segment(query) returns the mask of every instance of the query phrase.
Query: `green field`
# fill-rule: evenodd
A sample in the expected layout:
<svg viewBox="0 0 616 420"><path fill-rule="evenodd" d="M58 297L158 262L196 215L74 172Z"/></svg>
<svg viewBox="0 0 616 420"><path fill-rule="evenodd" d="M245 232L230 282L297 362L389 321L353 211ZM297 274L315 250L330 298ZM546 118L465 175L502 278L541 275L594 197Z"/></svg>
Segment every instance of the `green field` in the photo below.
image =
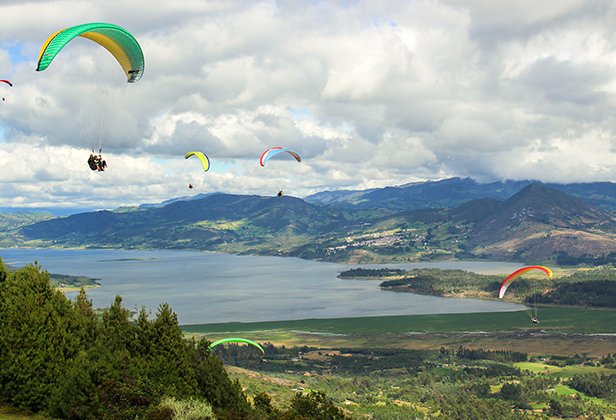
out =
<svg viewBox="0 0 616 420"><path fill-rule="evenodd" d="M584 309L562 307L540 308L541 324L533 324L524 311L510 312L370 317L360 318L322 319L244 323L227 323L192 325L185 325L181 327L187 336L204 337L211 341L230 336L239 336L263 343L269 342L276 345L295 346L312 346L322 348L350 348L369 347L419 349L438 349L442 347L453 349L460 347L526 352L530 355L567 355L584 354L598 358L613 352L616 347L616 311Z"/></svg>
<svg viewBox="0 0 616 420"><path fill-rule="evenodd" d="M390 334L487 332L498 333L521 331L548 331L554 333L577 334L616 334L616 311L560 307L541 308L539 312L541 324L533 324L524 311L510 312L451 314L367 317L363 318L316 319L244 323L224 323L185 325L181 328L187 333L205 334L268 331L302 331L316 333L368 336Z"/></svg>
<svg viewBox="0 0 616 420"><path fill-rule="evenodd" d="M526 370L537 373L540 372L556 377L565 378L569 378L578 375L590 373L616 374L616 369L608 369L602 366L574 365L565 366L561 367L552 365L548 363L526 362L522 362L518 363L515 363L514 366L524 371Z"/></svg>

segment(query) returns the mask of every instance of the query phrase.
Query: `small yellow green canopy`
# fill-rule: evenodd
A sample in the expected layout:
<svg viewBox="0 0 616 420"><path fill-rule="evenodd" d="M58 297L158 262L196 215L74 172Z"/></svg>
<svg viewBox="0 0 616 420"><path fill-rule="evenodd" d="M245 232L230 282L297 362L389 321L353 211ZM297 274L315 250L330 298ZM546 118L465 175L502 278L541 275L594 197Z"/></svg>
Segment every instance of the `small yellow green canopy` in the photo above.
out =
<svg viewBox="0 0 616 420"><path fill-rule="evenodd" d="M202 164L204 169L204 171L208 171L210 164L209 158L204 154L202 152L194 151L190 151L192 152L188 152L185 156L185 160L194 155L198 157Z"/></svg>

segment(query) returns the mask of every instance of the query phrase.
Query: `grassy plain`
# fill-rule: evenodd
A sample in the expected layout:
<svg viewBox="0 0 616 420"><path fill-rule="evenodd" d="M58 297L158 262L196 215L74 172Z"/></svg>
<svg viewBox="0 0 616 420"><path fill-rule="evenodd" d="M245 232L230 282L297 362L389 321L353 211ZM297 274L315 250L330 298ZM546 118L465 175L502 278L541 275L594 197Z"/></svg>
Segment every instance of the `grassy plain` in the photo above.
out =
<svg viewBox="0 0 616 420"><path fill-rule="evenodd" d="M244 323L232 323L189 325L181 326L188 336L204 336L210 340L237 335L260 342L270 342L276 345L295 346L313 346L325 348L348 347L390 347L416 349L458 348L459 346L497 350L513 350L542 355L556 354L561 355L585 354L598 357L614 352L616 345L616 311L575 308L554 307L539 309L541 324L532 324L525 312L510 312L393 316L357 318L322 319Z"/></svg>
<svg viewBox="0 0 616 420"><path fill-rule="evenodd" d="M539 308L540 324L532 324L528 316L522 311L507 312L415 315L323 319L313 319L240 323L241 322L183 325L183 331L195 333L216 333L285 330L309 331L315 333L354 335L370 335L424 333L496 332L506 332L532 330L539 331L543 330L571 334L616 334L616 311L563 307Z"/></svg>

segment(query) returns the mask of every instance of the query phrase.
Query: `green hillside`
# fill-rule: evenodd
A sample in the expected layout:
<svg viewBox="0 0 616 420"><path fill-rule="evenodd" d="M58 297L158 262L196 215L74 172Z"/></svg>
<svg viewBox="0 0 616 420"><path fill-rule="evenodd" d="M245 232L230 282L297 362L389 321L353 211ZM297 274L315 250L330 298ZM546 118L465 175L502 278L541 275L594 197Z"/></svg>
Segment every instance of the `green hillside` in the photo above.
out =
<svg viewBox="0 0 616 420"><path fill-rule="evenodd" d="M313 204L290 196L270 197L215 194L196 200L174 202L162 207L135 208L85 213L0 230L0 246L135 249L201 250L239 254L287 256L343 263L378 263L464 259L484 259L533 263L571 261L578 263L602 264L616 261L616 216L568 194L536 184L530 184L502 203L490 198L470 201L452 209L441 208L395 212L384 209L344 209L329 205Z"/></svg>

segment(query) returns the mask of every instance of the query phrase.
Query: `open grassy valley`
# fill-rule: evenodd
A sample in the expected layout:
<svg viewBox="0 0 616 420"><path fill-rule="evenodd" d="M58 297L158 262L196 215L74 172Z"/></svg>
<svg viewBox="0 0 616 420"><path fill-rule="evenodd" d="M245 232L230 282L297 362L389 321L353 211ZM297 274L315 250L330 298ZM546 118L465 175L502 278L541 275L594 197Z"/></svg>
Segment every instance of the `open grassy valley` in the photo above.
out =
<svg viewBox="0 0 616 420"><path fill-rule="evenodd" d="M616 365L612 357L616 342L611 326L616 320L616 311L591 311L574 308L544 308L542 327L531 326L523 312L483 314L453 314L447 315L317 320L259 323L195 325L182 327L189 336L205 336L212 340L226 336L242 336L262 343L267 352L263 359L255 358L249 347L233 346L218 351L230 375L239 379L250 396L266 391L278 405L285 405L298 390L323 390L353 418L393 419L398 418L441 418L443 410L449 410L443 392L457 395L456 404L492 402L496 406L506 401L505 407L519 407L519 418L559 418L573 415L573 410L590 417L613 419L616 412L615 400L609 392L602 398L580 391L582 380L593 378L616 379ZM480 386L485 387L481 393L468 391Z"/></svg>

